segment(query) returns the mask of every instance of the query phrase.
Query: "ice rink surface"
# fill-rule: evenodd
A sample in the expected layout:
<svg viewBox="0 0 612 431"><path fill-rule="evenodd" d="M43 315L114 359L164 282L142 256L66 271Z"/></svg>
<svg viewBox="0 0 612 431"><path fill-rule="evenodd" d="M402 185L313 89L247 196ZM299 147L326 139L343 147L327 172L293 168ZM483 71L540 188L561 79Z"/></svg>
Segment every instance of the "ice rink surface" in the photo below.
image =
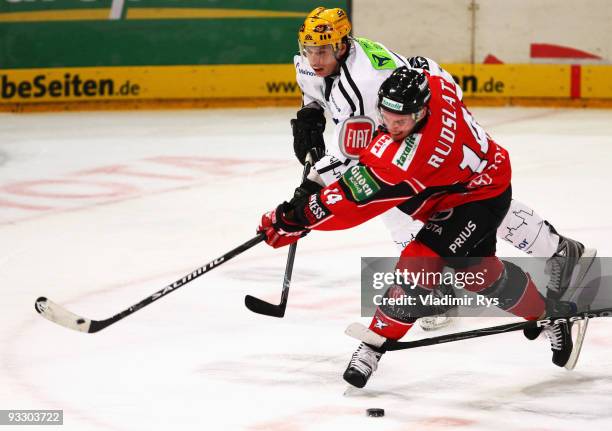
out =
<svg viewBox="0 0 612 431"><path fill-rule="evenodd" d="M33 309L36 297L45 296L95 320L109 317L252 237L261 214L290 196L302 171L292 154L289 120L295 109L265 109L251 110L162 111L31 114L0 114L0 369L0 409L63 409L65 430L268 430L273 431L358 430L600 430L612 428L612 321L604 318L591 321L580 361L572 373L551 365L549 343L542 338L530 343L518 332L386 354L366 389L348 389L341 376L357 343L343 334L346 325L359 319L360 256L393 256L397 253L381 221L374 220L348 232L313 233L299 243L286 318L278 319L251 314L242 304L245 293L278 302L287 251L260 245L148 307L95 335L73 332L42 319ZM560 231L598 249L600 256L611 256L612 110L475 108L475 117L512 156L514 195L537 210ZM494 319L473 318L448 328L448 332L496 324ZM385 418L366 418L368 407L385 408ZM521 253L502 244L500 255L515 256ZM430 335L415 327L405 340Z"/></svg>

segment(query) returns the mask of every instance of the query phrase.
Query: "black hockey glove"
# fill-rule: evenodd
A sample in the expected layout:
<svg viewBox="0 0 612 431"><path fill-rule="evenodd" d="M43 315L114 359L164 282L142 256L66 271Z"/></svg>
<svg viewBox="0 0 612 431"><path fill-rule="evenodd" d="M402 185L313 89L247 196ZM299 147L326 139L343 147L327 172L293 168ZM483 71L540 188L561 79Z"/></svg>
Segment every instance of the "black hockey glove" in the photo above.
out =
<svg viewBox="0 0 612 431"><path fill-rule="evenodd" d="M315 182L310 180L306 179L300 186L295 189L294 196L291 200L289 204L293 205L300 200L300 199L318 192L322 189L322 186Z"/></svg>
<svg viewBox="0 0 612 431"><path fill-rule="evenodd" d="M304 107L297 112L297 118L290 121L294 139L294 151L297 158L304 166L307 153L311 154L313 163L319 160L325 153L325 145L323 137L323 132L325 128L326 122L323 110L321 109L309 107Z"/></svg>

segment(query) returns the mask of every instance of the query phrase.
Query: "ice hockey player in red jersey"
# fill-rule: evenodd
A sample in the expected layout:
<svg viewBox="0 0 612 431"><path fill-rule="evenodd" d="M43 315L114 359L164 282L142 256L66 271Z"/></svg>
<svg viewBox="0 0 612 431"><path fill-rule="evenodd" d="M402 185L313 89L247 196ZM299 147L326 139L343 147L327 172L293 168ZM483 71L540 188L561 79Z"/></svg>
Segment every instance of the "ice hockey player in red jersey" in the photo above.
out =
<svg viewBox="0 0 612 431"><path fill-rule="evenodd" d="M545 314L546 302L528 275L517 266L496 258L496 230L506 215L511 201L511 166L508 152L494 141L474 119L457 94L454 86L439 76L432 76L428 72L399 67L383 82L378 93L378 110L383 127L360 156L359 163L348 169L339 180L310 195L281 204L274 210L263 215L259 230L265 232L268 244L277 247L292 243L312 230L329 230L348 229L395 208L426 224L403 250L398 265L415 273L422 269L422 258L430 258L428 270L440 270L450 258L469 258L463 266L455 267L455 271L487 273L485 282L465 288L486 296L491 295L506 298L501 308L525 319L535 319ZM402 313L395 307L379 306L370 325L371 330L389 339L399 340L411 327L417 318ZM383 352L363 343L354 354L344 374L345 380L356 387L363 387L377 367ZM564 367L572 350L571 324L558 324L547 328L553 352L553 363ZM398 295L407 286L395 285L386 292L386 297ZM436 287L420 284L413 287L427 292ZM531 339L540 334L540 329L524 335Z"/></svg>
<svg viewBox="0 0 612 431"><path fill-rule="evenodd" d="M377 92L381 84L398 67L403 66L427 70L430 75L443 77L449 85L455 85L452 76L431 59L419 56L406 57L377 42L360 37L350 37L351 24L347 15L343 9L318 7L308 14L298 32L300 54L295 56L294 61L297 82L303 94L303 106L291 122L294 139L294 152L303 165L307 153L312 154L315 164L308 179L298 190L312 191L318 187L313 178L321 185L329 185L357 163L344 155L339 137L344 120L356 116L364 115L376 120ZM583 244L560 234L532 208L513 198L510 209L498 228L497 236L528 254L548 258L551 276L547 288L551 290L564 290L572 277L574 266L585 252ZM393 208L381 217L391 234L393 241L402 249L422 227L422 223ZM420 320L423 329L433 329L449 320L430 318ZM326 123L325 111L335 124L332 137L325 142L323 135ZM457 97L461 99L461 88L456 86ZM586 254L595 252L587 249Z"/></svg>

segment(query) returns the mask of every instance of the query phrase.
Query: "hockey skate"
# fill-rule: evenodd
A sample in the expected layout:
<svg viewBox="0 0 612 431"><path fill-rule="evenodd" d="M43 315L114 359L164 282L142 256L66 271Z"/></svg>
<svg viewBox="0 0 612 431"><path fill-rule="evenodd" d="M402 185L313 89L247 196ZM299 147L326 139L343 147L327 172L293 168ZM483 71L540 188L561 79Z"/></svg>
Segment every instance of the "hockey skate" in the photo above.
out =
<svg viewBox="0 0 612 431"><path fill-rule="evenodd" d="M545 271L550 277L549 281L546 288L547 293L546 296L549 301L557 302L561 300L570 301L576 289L580 285L592 263L596 255L596 249L586 249L582 243L563 236L559 235L560 240L556 252L547 260ZM536 339L541 333L543 328L530 328L524 330L524 336L530 340ZM579 335L583 330L582 325L579 325Z"/></svg>
<svg viewBox="0 0 612 431"><path fill-rule="evenodd" d="M552 362L559 367L565 367L569 360L573 350L573 344L571 330L573 324L572 322L566 323L562 323L551 325L545 328L543 332L548 338L551 345L551 349L553 353L552 358Z"/></svg>
<svg viewBox="0 0 612 431"><path fill-rule="evenodd" d="M574 301L578 302L574 295L585 277L593 262L596 255L596 249L585 249L584 245L579 242L563 236L559 235L560 239L556 252L546 263L546 273L551 276L546 289L547 311L553 310L553 315L569 314L576 311ZM552 325L543 330L551 343L551 349L553 353L552 362L556 365L572 371L578 360L588 325L588 319L576 321L574 340L572 338L572 329L573 323ZM536 339L544 328L531 328L523 330L525 337L531 340ZM559 307L571 307L560 314Z"/></svg>
<svg viewBox="0 0 612 431"><path fill-rule="evenodd" d="M447 326L452 322L452 318L446 314L439 314L441 315L423 317L419 319L419 324L422 329L426 331L430 331L437 330L443 328Z"/></svg>
<svg viewBox="0 0 612 431"><path fill-rule="evenodd" d="M358 388L363 388L366 384L370 377L377 368L379 361L383 353L362 342L353 354L351 359L343 376L344 380L350 384Z"/></svg>
<svg viewBox="0 0 612 431"><path fill-rule="evenodd" d="M547 260L545 272L550 275L550 279L547 285L547 298L559 301L560 300L570 301L575 291L580 285L588 270L591 266L596 255L596 249L585 249L584 245L579 242L563 236L559 234L560 240L557 249L553 256Z"/></svg>
<svg viewBox="0 0 612 431"><path fill-rule="evenodd" d="M438 313L434 315L421 317L418 321L421 328L426 331L434 331L445 327L452 323L453 319L449 314L450 309L455 308L455 305L450 307L440 307ZM432 294L438 297L442 297L444 295L451 295L455 298L455 292L451 285L444 284L432 292Z"/></svg>
<svg viewBox="0 0 612 431"><path fill-rule="evenodd" d="M563 322L544 327L529 328L524 330L524 334L528 339L533 340L537 338L543 332L549 340L551 345L551 349L553 353L552 362L559 367L564 367L568 370L573 370L578 360L588 325L588 317L574 322ZM549 314L553 316L568 316L575 312L573 303L555 301L547 299L547 309ZM572 327L574 330L572 334Z"/></svg>

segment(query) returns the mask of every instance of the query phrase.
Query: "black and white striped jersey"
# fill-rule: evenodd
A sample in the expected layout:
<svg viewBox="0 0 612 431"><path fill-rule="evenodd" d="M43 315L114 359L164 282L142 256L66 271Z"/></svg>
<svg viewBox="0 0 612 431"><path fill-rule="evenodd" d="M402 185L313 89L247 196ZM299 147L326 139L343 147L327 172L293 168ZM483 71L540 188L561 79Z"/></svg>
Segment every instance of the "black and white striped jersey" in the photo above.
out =
<svg viewBox="0 0 612 431"><path fill-rule="evenodd" d="M327 111L335 126L332 139L326 143L326 155L314 165L326 185L336 181L348 167L354 165L356 161L346 158L340 150L339 136L343 121L353 116L364 115L373 119L377 126L379 125L376 109L378 89L382 83L397 67L406 66L410 68L427 69L433 76L441 76L449 82L454 82L452 76L432 60L424 57L407 58L389 50L381 44L360 38L350 39L349 54L342 63L338 74L324 78L317 76L305 57L297 54L294 58L297 81L303 95L303 105L315 103ZM457 86L458 94L462 94L461 89Z"/></svg>

